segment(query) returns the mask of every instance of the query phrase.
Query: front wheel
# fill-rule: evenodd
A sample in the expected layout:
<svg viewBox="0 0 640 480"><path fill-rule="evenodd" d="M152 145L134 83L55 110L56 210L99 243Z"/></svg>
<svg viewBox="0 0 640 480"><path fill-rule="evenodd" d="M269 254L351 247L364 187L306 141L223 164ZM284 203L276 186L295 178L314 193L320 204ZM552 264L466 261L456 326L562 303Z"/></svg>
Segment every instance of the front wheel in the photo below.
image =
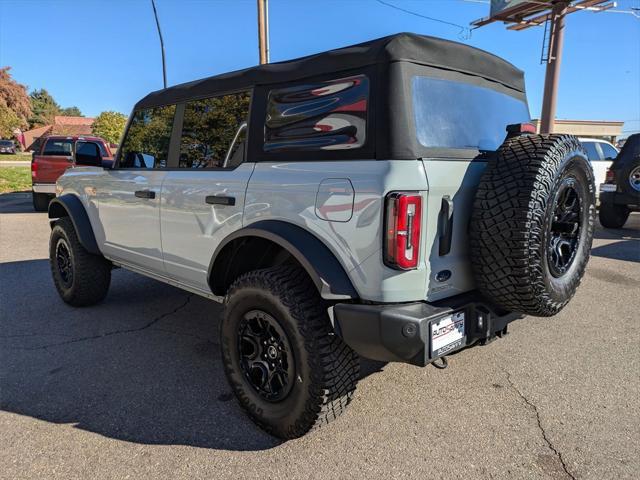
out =
<svg viewBox="0 0 640 480"><path fill-rule="evenodd" d="M625 205L618 205L606 202L607 203L601 203L599 211L599 219L602 226L606 228L611 228L615 229L622 228L626 222L630 214L629 208Z"/></svg>
<svg viewBox="0 0 640 480"><path fill-rule="evenodd" d="M56 221L51 233L50 242L50 265L54 284L61 298L67 303L75 307L92 305L102 300L107 295L111 277L111 263L102 256L91 254L80 244L72 221L66 216Z"/></svg>
<svg viewBox="0 0 640 480"><path fill-rule="evenodd" d="M282 265L244 274L233 283L225 299L225 315L220 327L220 335L223 365L229 382L241 405L255 422L269 433L284 439L296 438L338 417L350 402L354 393L359 373L359 357L334 334L324 305L315 287L304 270L297 266Z"/></svg>

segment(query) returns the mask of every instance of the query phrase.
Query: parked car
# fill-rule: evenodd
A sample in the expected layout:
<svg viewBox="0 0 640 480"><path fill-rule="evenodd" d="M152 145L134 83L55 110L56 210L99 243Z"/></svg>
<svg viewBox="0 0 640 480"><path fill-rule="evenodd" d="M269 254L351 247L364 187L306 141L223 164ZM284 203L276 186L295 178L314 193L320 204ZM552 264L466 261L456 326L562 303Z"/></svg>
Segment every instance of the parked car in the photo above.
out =
<svg viewBox="0 0 640 480"><path fill-rule="evenodd" d="M522 71L498 57L463 44L412 34L400 34L320 54L204 79L151 93L135 104L113 167L70 168L57 182L57 196L48 208L51 220L50 261L54 284L63 301L75 306L95 305L107 295L113 266L122 267L225 304L219 331L223 367L238 401L258 425L280 438L297 437L338 417L351 401L359 375L359 357L424 366L434 363L446 367L446 354L504 335L510 322L525 315L552 316L572 298L588 263L595 216L595 189L592 168L577 138L565 135L536 135L529 116ZM94 144L91 163L101 165L101 150Z"/></svg>
<svg viewBox="0 0 640 480"><path fill-rule="evenodd" d="M634 134L628 138L619 154L613 162L606 175L606 181L600 185L600 201L599 218L602 225L607 228L622 228L626 222L631 212L640 211L640 134Z"/></svg>
<svg viewBox="0 0 640 480"><path fill-rule="evenodd" d="M607 171L618 154L618 149L612 144L604 140L589 138L579 138L580 141L586 152L588 157L591 162L593 167L596 187L596 197L599 198L599 191L598 186L605 182Z"/></svg>
<svg viewBox="0 0 640 480"><path fill-rule="evenodd" d="M106 161L113 160L113 156L107 142L100 137L90 136L48 136L45 141L41 142L38 150L33 152L31 164L33 206L36 211L47 211L50 200L55 196L55 184L59 176L63 174L68 168L83 165L82 161L78 161L77 152L82 152L86 148L93 148L85 145L92 142L96 144L100 150L102 158Z"/></svg>
<svg viewBox="0 0 640 480"><path fill-rule="evenodd" d="M16 154L16 148L15 144L13 140L0 140L0 154Z"/></svg>

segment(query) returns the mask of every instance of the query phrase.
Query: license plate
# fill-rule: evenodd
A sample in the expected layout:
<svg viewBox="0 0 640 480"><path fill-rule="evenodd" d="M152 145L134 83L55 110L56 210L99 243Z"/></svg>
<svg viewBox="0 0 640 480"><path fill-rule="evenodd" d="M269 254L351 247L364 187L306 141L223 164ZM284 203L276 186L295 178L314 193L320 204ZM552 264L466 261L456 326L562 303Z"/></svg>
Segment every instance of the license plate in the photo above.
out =
<svg viewBox="0 0 640 480"><path fill-rule="evenodd" d="M463 346L465 329L464 328L464 312L457 312L438 321L431 324L431 346L432 358L444 355L448 352Z"/></svg>

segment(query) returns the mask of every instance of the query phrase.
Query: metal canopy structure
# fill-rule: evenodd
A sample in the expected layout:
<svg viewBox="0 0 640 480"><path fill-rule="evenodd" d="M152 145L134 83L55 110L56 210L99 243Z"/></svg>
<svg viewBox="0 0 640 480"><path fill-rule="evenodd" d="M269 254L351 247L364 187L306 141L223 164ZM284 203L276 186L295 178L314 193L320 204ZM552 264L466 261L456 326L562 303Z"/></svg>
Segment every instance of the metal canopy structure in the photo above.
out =
<svg viewBox="0 0 640 480"><path fill-rule="evenodd" d="M608 0L552 0L548 1L536 0L491 0L490 16L471 22L472 28L478 28L496 22L502 22L508 25L506 29L518 31L537 26L545 26L541 62L547 64L540 129L541 133L552 133L556 109L560 67L562 55L566 15L583 10L599 12L615 7L616 3Z"/></svg>
<svg viewBox="0 0 640 480"><path fill-rule="evenodd" d="M473 22L470 24L475 28L499 21L512 24L506 28L510 30L523 30L535 26L540 26L552 18L552 10L555 4L564 3L568 4L566 14L569 14L577 11L588 10L597 12L607 10L616 6L615 2L607 0L584 0L572 2L534 0L516 0L510 1L498 0L491 3L491 15ZM499 7L503 4L503 8Z"/></svg>

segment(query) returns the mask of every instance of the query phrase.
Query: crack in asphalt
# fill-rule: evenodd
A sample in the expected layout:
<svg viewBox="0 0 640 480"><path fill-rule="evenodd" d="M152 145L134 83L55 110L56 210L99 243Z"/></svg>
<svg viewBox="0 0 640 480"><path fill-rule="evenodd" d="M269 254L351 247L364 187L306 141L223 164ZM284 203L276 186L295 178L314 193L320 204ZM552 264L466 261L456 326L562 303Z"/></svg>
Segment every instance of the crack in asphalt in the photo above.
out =
<svg viewBox="0 0 640 480"><path fill-rule="evenodd" d="M510 386L519 396L525 403L529 407L533 410L536 416L537 424L544 440L550 450L555 454L567 476L573 480L577 480L575 476L569 471L561 452L558 451L548 437L546 431L542 425L541 416L537 406L526 397L514 383L511 378L511 375L509 371L503 369L504 373L506 374L507 380Z"/></svg>
<svg viewBox="0 0 640 480"><path fill-rule="evenodd" d="M189 294L183 303L172 310L164 313L154 318L146 324L140 327L128 329L112 331L97 335L76 338L66 341L43 345L36 347L25 348L19 347L13 347L12 350L29 350L27 351L44 350L53 347L67 345L92 340L99 339L115 335L132 333L141 331L149 328L161 320L176 313L187 306L194 294ZM152 329L155 330L162 331L159 329Z"/></svg>

